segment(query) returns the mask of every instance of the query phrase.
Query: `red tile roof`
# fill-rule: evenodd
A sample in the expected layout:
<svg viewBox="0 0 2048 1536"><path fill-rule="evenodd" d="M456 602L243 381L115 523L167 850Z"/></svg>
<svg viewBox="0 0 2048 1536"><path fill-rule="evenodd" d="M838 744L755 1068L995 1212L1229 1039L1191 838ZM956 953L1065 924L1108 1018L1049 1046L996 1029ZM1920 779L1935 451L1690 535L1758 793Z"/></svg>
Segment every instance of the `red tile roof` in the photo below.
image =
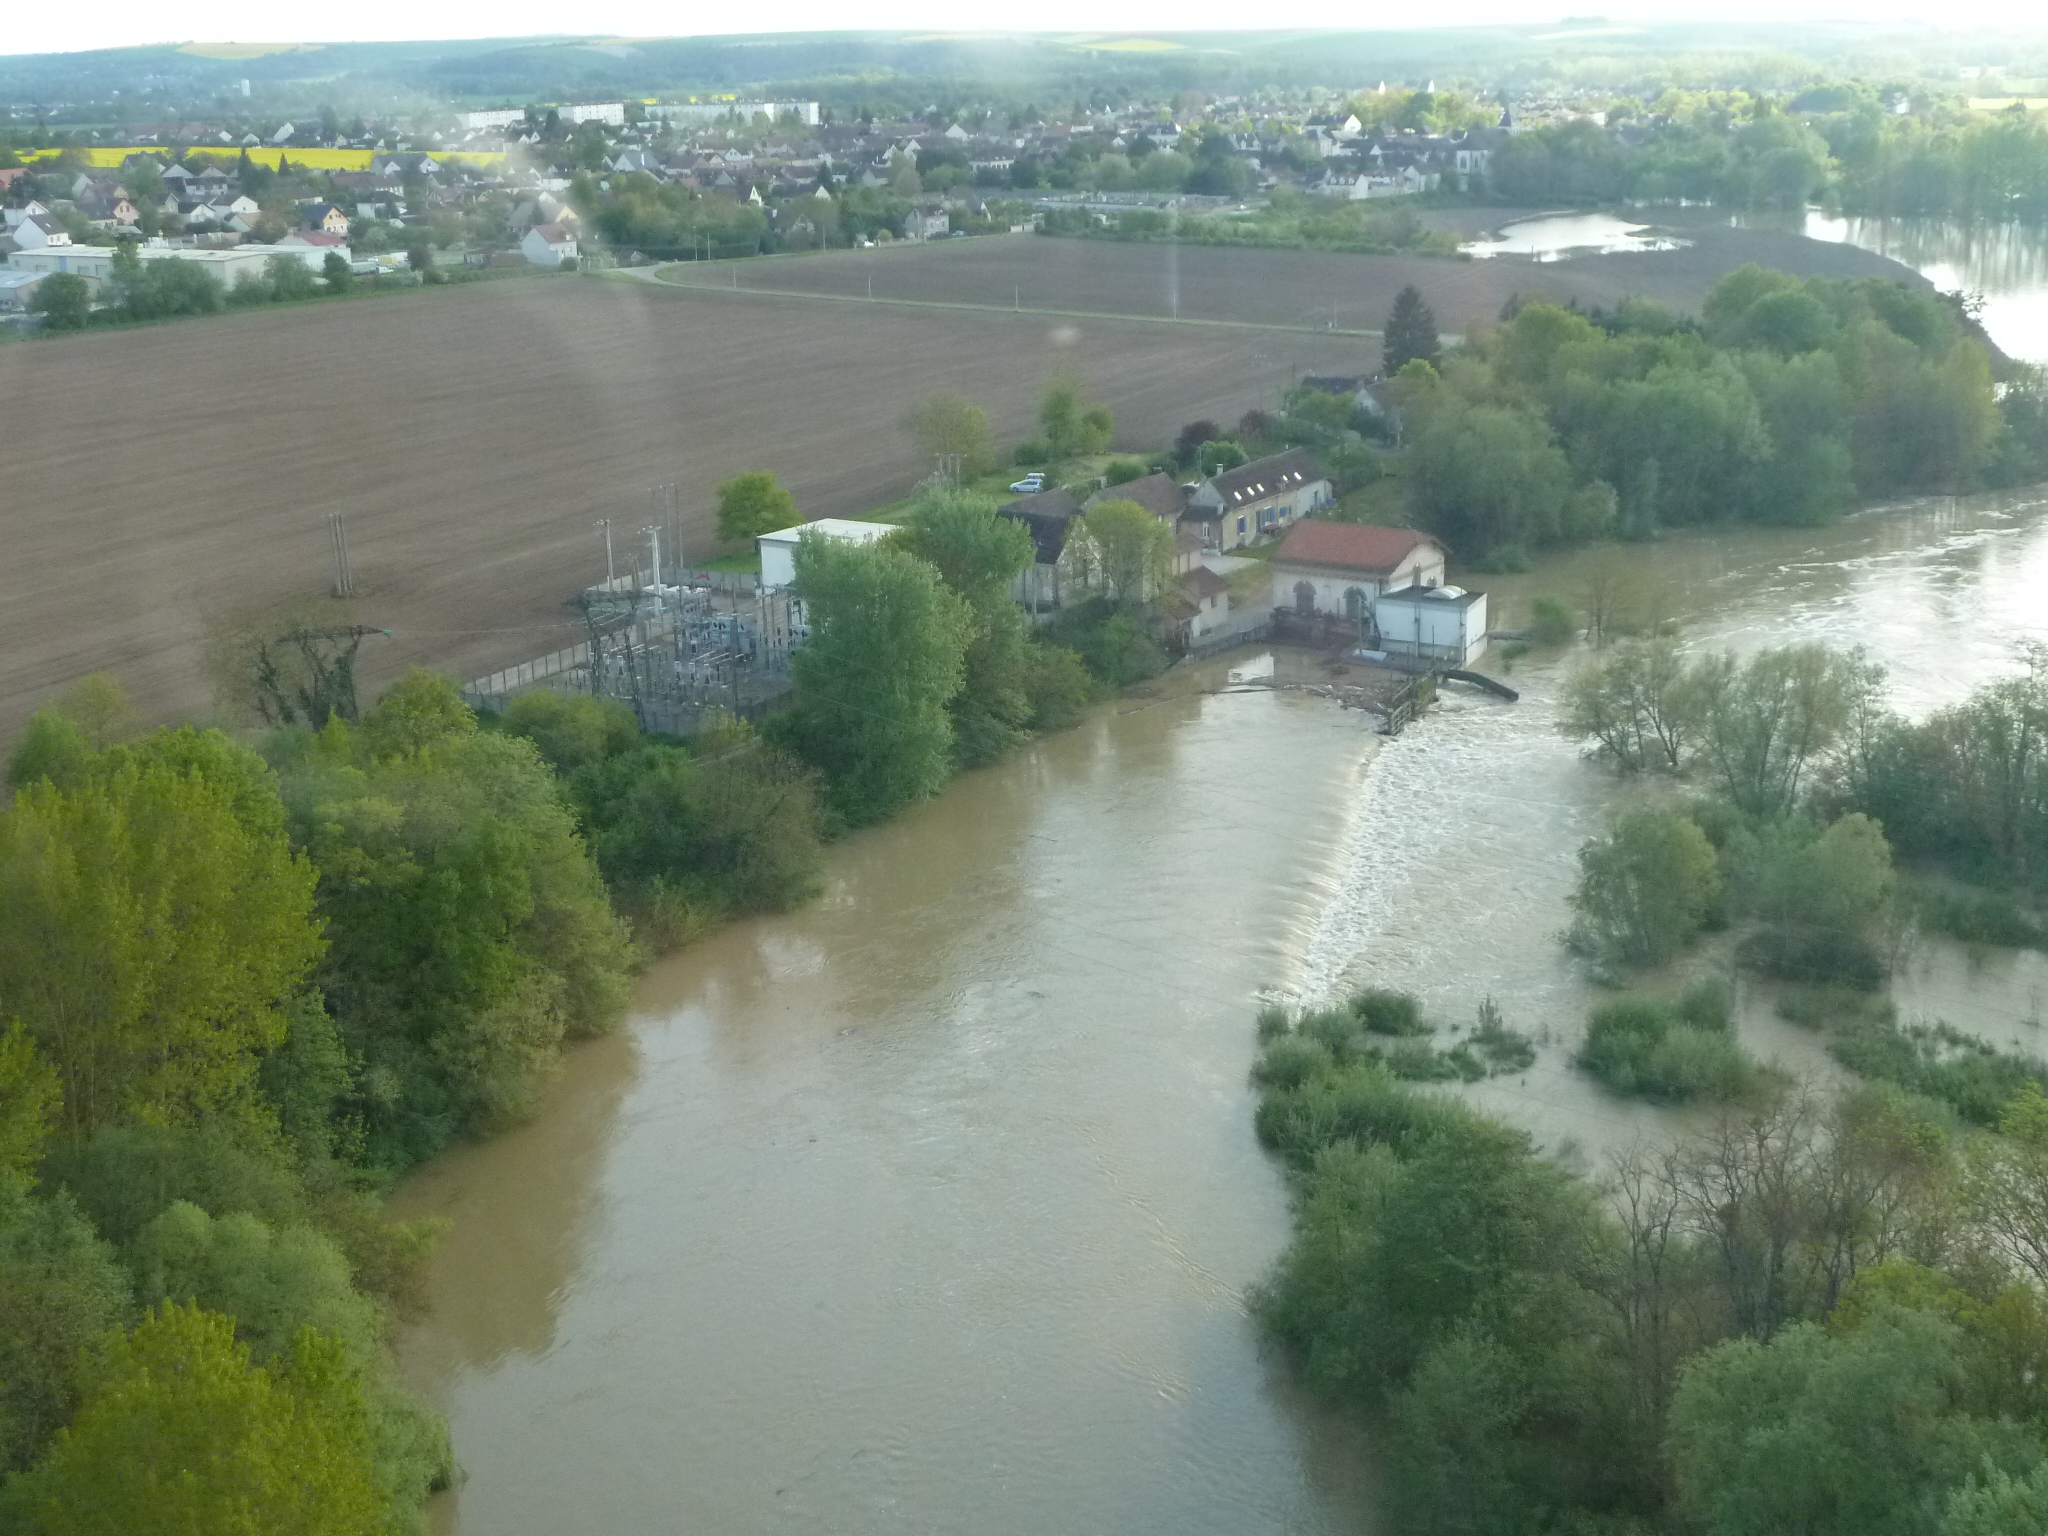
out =
<svg viewBox="0 0 2048 1536"><path fill-rule="evenodd" d="M1275 561L1373 571L1391 571L1421 544L1435 542L1430 535L1416 530L1310 520L1296 522L1273 557Z"/></svg>

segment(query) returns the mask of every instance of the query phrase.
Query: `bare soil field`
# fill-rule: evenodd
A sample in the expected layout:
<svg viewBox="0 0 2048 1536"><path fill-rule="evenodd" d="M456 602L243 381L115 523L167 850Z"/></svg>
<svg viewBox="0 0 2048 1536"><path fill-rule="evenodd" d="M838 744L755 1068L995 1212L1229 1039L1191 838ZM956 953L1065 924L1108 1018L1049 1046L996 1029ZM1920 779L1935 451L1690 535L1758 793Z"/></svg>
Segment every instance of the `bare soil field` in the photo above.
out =
<svg viewBox="0 0 2048 1536"><path fill-rule="evenodd" d="M1925 280L1898 263L1859 249L1777 232L1699 226L1684 231L1693 244L1683 250L1541 262L1509 257L1480 260L1118 242L1020 235L695 267L687 263L662 270L669 283L851 299L937 303L1168 318L1177 292L1180 318L1297 328L1378 331L1402 286L1417 285L1447 332L1461 333L1495 320L1511 295L1608 308L1629 295L1653 299L1692 313L1720 276L1749 261L1809 276L1876 276L1919 284ZM1473 209L1473 233L1495 227L1515 214Z"/></svg>
<svg viewBox="0 0 2048 1536"><path fill-rule="evenodd" d="M852 515L905 494L926 468L899 423L911 404L937 390L962 391L983 404L1008 441L1029 433L1036 397L1051 370L1069 364L1117 411L1119 445L1150 450L1186 420L1271 404L1297 371L1356 372L1375 366L1377 345L1357 338L891 306L841 305L564 277L296 307L0 347L0 399L7 401L8 468L0 477L0 750L39 702L80 674L112 671L155 720L205 716L212 706L199 659L207 621L319 596L330 577L325 514L345 514L359 597L330 611L393 632L364 644L365 693L415 663L471 677L580 639L564 601L604 571L596 517L613 517L622 543L649 520L648 486L676 481L697 548L708 552L713 487L737 471L765 467L781 476L807 515ZM1030 255L1124 258L1151 252L1022 239L987 243Z"/></svg>

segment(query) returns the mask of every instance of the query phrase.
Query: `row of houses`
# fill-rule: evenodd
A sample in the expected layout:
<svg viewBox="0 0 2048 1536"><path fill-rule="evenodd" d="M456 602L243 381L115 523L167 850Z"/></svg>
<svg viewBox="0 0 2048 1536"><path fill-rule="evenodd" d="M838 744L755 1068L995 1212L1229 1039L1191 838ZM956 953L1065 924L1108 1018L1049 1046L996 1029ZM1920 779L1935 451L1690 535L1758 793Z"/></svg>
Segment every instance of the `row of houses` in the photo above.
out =
<svg viewBox="0 0 2048 1536"><path fill-rule="evenodd" d="M1082 500L1059 488L1017 498L999 508L999 515L1020 523L1032 539L1033 563L1011 586L1014 600L1041 615L1101 591L1100 555L1085 532L1085 514L1111 501L1136 503L1173 531L1172 572L1162 589L1148 594L1183 649L1246 630L1247 604L1259 622L1276 610L1338 641L1461 666L1476 660L1486 648L1488 621L1485 595L1447 584L1447 550L1435 537L1417 530L1341 523L1313 517L1332 502L1330 481L1306 449L1292 449L1186 485L1164 472L1097 490ZM758 541L763 586L779 589L792 583L797 545L806 532L854 543L870 543L895 531L889 523L824 519L762 535ZM1263 563L1232 553L1278 537L1278 546Z"/></svg>
<svg viewBox="0 0 2048 1536"><path fill-rule="evenodd" d="M1094 589L1098 576L1086 541L1073 536L1083 515L1108 501L1127 501L1142 506L1173 532L1175 575L1186 576L1199 566L1204 553L1221 554L1263 541L1334 501L1333 483L1306 449L1295 448L1184 484L1171 474L1157 473L1098 490L1081 502L1060 488L1020 497L1002 507L999 514L1021 522L1033 537L1034 566L1018 579L1015 596L1029 608L1045 612Z"/></svg>

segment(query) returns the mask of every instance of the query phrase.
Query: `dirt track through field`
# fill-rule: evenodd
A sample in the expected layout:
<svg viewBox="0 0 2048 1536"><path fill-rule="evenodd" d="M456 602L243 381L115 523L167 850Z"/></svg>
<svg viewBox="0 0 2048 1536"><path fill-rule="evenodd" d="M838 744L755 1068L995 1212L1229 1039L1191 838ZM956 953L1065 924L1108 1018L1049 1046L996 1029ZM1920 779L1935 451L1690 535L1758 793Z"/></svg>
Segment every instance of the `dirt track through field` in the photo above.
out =
<svg viewBox="0 0 2048 1536"><path fill-rule="evenodd" d="M899 420L925 394L956 389L982 402L1007 440L1027 434L1037 394L1052 369L1068 364L1117 409L1119 443L1149 450L1186 420L1271 405L1296 370L1357 371L1373 366L1374 345L1360 340L894 307L824 306L597 280L548 278L260 312L0 348L0 397L8 401L10 465L0 480L0 744L63 682L94 670L113 671L154 719L203 715L211 705L198 658L207 619L320 595L329 576L326 513L344 513L360 592L349 616L394 632L365 643L367 691L415 662L470 676L574 642L565 600L604 571L595 517L614 517L622 547L648 519L647 486L675 480L698 554L709 548L713 487L746 468L777 471L808 515L853 515L906 494L925 468Z"/></svg>
<svg viewBox="0 0 2048 1536"><path fill-rule="evenodd" d="M1300 372L1362 373L1378 365L1376 330L1402 284L1417 283L1453 332L1491 320L1511 293L1607 305L1632 292L1692 309L1719 274L1751 259L1824 275L1911 275L1881 257L1785 235L1706 230L1691 251L1541 264L1133 245L1020 236L672 271L684 284L552 277L256 312L0 348L0 398L7 402L8 468L0 477L0 748L37 704L77 675L111 670L156 720L205 715L211 705L199 658L207 621L320 597L329 577L326 514L345 516L360 596L327 612L393 632L367 641L362 657L366 693L413 663L474 677L579 639L564 602L604 571L595 518L611 516L622 548L649 519L649 486L678 483L692 555L708 552L714 486L742 469L775 470L808 516L857 514L906 494L925 468L899 422L929 393L958 390L984 404L1006 441L1029 434L1036 395L1053 369L1070 365L1116 410L1118 446L1148 451L1197 416L1229 421L1277 397ZM1182 316L1217 324L1163 324L1177 282ZM879 304L814 301L865 297L871 278Z"/></svg>

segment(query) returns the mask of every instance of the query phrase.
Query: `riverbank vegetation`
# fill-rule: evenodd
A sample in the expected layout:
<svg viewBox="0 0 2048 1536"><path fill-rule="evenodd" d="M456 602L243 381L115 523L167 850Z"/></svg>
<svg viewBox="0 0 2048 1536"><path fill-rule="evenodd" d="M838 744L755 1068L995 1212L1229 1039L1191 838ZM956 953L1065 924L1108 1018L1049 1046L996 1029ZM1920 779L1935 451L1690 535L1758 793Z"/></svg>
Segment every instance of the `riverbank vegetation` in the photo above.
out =
<svg viewBox="0 0 2048 1536"><path fill-rule="evenodd" d="M1860 658L1810 646L1762 651L1743 663L1726 654L1685 660L1671 637L1625 639L1585 663L1568 684L1559 729L1628 776L1657 772L1690 776L1705 792L1691 801L1639 804L1618 814L1610 831L1583 848L1570 942L1609 973L1669 960L1707 929L1741 926L1737 957L1756 972L1814 986L1875 991L1888 976L1902 910L1881 806L1856 779L1869 744L1887 731L1913 730L1880 709L1881 671Z"/></svg>
<svg viewBox="0 0 2048 1536"><path fill-rule="evenodd" d="M388 1171L461 1127L517 1103L551 1037L603 1024L619 1003L623 942L572 834L547 807L545 770L522 743L465 741L446 698L416 685L351 729L266 742L285 770L218 732L183 729L137 735L101 688L42 714L10 765L11 806L0 818L0 1123L0 1306L6 1310L0 1501L12 1530L60 1532L150 1528L410 1531L427 1488L453 1473L441 1429L391 1383L382 1338L430 1231L384 1221L376 1193ZM495 879L454 891L463 870Z"/></svg>
<svg viewBox="0 0 2048 1536"><path fill-rule="evenodd" d="M1526 1035L1508 1027L1491 997L1482 1003L1476 1023L1467 1037L1440 1048L1431 1041L1438 1027L1425 1018L1413 995L1370 988L1337 1006L1305 1011L1297 1017L1276 1005L1260 1014L1260 1034L1269 1045L1257 1069L1258 1081L1273 1086L1297 1086L1331 1065L1355 1061L1373 1062L1395 1079L1426 1082L1477 1081L1526 1069L1535 1059L1535 1046Z"/></svg>
<svg viewBox="0 0 2048 1536"><path fill-rule="evenodd" d="M1515 567L1541 546L1607 537L1647 538L1666 528L1725 522L1804 524L1825 521L1864 499L2026 480L2048 463L2048 438L2036 431L2031 386L1995 395L1987 350L1954 308L1939 296L1876 280L1807 280L1746 266L1716 285L1697 320L1636 300L1598 317L1534 303L1443 357L1438 367L1408 364L1393 384L1406 430L1402 482L1410 514L1479 566Z"/></svg>
<svg viewBox="0 0 2048 1536"><path fill-rule="evenodd" d="M1728 208L1802 208L1815 201L1851 214L1989 219L2033 218L2048 214L2048 131L2026 113L1966 113L1955 109L1896 112L1900 89L1842 80L1779 96L1671 89L1655 102L1623 100L1610 107L1605 127L1584 119L1518 134L1494 152L1487 175L1492 193L1523 206L1626 201L1711 203Z"/></svg>
<svg viewBox="0 0 2048 1536"><path fill-rule="evenodd" d="M1573 942L1612 969L1667 960L1704 929L1752 919L1756 925L1736 951L1747 965L1790 980L1874 991L1888 974L1891 934L1909 917L1977 944L2037 945L2044 930L2037 907L2048 888L2048 655L2030 651L2026 673L1993 683L1917 724L1882 706L1882 672L1859 657L1807 646L1762 651L1743 663L1725 655L1687 659L1669 635L1619 640L1585 662L1567 684L1559 729L1626 776L1667 775L1688 779L1706 792L1699 799L1634 807L1582 852ZM1893 873L1894 852L1929 879L1925 889L1902 901Z"/></svg>
<svg viewBox="0 0 2048 1536"><path fill-rule="evenodd" d="M2048 658L2031 652L2028 673L1994 683L1918 724L1882 708L1882 673L1858 657L1806 647L1686 660L1669 636L1624 639L1586 662L1568 684L1560 729L1625 774L1687 776L1703 794L1635 803L1583 849L1569 942L1609 977L1671 960L1707 931L1735 929L1732 957L1740 967L1791 985L1778 1004L1786 1019L1829 1032L1828 1051L1850 1070L1930 1100L1964 1123L1995 1127L2024 1090L2048 1091L2048 1063L1984 1044L1942 1023L1899 1025L1882 997L1904 934L1913 922L1976 944L2039 945L2048 836ZM1694 1030L1681 1003L1622 1001L1596 1011L1578 1062L1616 1091L1667 1099L1753 1096L1765 1082L1723 1031ZM1895 869L1895 849L1921 883L1903 887Z"/></svg>
<svg viewBox="0 0 2048 1536"><path fill-rule="evenodd" d="M348 694L330 699L322 721L276 725L245 741L187 727L142 734L112 684L90 679L34 718L8 765L13 799L0 824L0 1306L0 1468L6 1529L57 1532L120 1529L135 1509L197 1530L414 1531L425 1492L454 1474L440 1426L392 1383L383 1344L434 1229L385 1220L380 1196L398 1174L461 1137L498 1128L528 1111L567 1041L612 1027L638 955L727 915L785 907L816 889L825 816L815 774L737 723L714 724L688 743L646 736L623 705L539 694L518 698L502 720L480 721L446 679L415 671L359 717Z"/></svg>
<svg viewBox="0 0 2048 1536"><path fill-rule="evenodd" d="M806 538L797 565L815 642L798 653L796 697L765 731L715 719L687 741L647 734L622 703L530 692L480 720L447 679L414 671L359 714L351 686L311 690L246 740L187 727L143 733L112 683L92 678L34 717L7 766L12 799L0 827L0 1312L0 1522L26 1532L110 1531L144 1508L196 1530L414 1531L424 1493L454 1473L439 1426L392 1383L383 1342L433 1230L384 1220L380 1194L409 1166L527 1113L567 1043L616 1024L637 959L734 915L784 909L816 891L827 836L881 819L1040 731L1072 723L1101 687L1077 654L1034 639L1007 588L1032 557L1029 536L984 497L942 490L918 501L897 538L866 549ZM1137 589L1107 606L1126 621Z"/></svg>
<svg viewBox="0 0 2048 1536"><path fill-rule="evenodd" d="M1576 1062L1617 1095L1638 1096L1667 1104L1702 1100L1733 1102L1757 1099L1781 1084L1782 1079L1750 1058L1734 1040L1733 994L1725 985L1712 981L1693 985L1674 1002L1645 998L1619 999L1594 1010Z"/></svg>
<svg viewBox="0 0 2048 1536"><path fill-rule="evenodd" d="M825 803L837 826L872 824L941 789L957 771L992 761L1034 732L1066 728L1105 685L1122 686L1117 636L1127 629L1151 643L1135 612L1143 607L1137 594L1110 595L1078 617L1068 632L1089 649L1072 649L1034 637L1008 588L1033 560L1032 540L1021 523L998 517L993 497L940 488L923 496L906 512L903 533L883 543L858 547L806 533L795 554L796 589L804 599L813 639L794 655L792 701L767 726L768 739L821 775ZM1102 652L1091 673L1088 650Z"/></svg>
<svg viewBox="0 0 2048 1536"><path fill-rule="evenodd" d="M1727 1532L1798 1530L1820 1536L2015 1536L2036 1530L2048 1501L2048 1406L2037 1182L2048 1177L2048 1098L2030 1084L2009 1101L1994 1133L1961 1126L1941 1105L1886 1085L1858 1087L1829 1100L1782 1088L1740 1101L1670 1147L1627 1152L1593 1178L1574 1174L1519 1133L1438 1093L1406 1086L1370 1056L1339 1056L1263 1022L1258 1133L1287 1166L1295 1189L1295 1237L1254 1302L1262 1324L1311 1386L1368 1421L1384 1451L1385 1517L1414 1533Z"/></svg>

